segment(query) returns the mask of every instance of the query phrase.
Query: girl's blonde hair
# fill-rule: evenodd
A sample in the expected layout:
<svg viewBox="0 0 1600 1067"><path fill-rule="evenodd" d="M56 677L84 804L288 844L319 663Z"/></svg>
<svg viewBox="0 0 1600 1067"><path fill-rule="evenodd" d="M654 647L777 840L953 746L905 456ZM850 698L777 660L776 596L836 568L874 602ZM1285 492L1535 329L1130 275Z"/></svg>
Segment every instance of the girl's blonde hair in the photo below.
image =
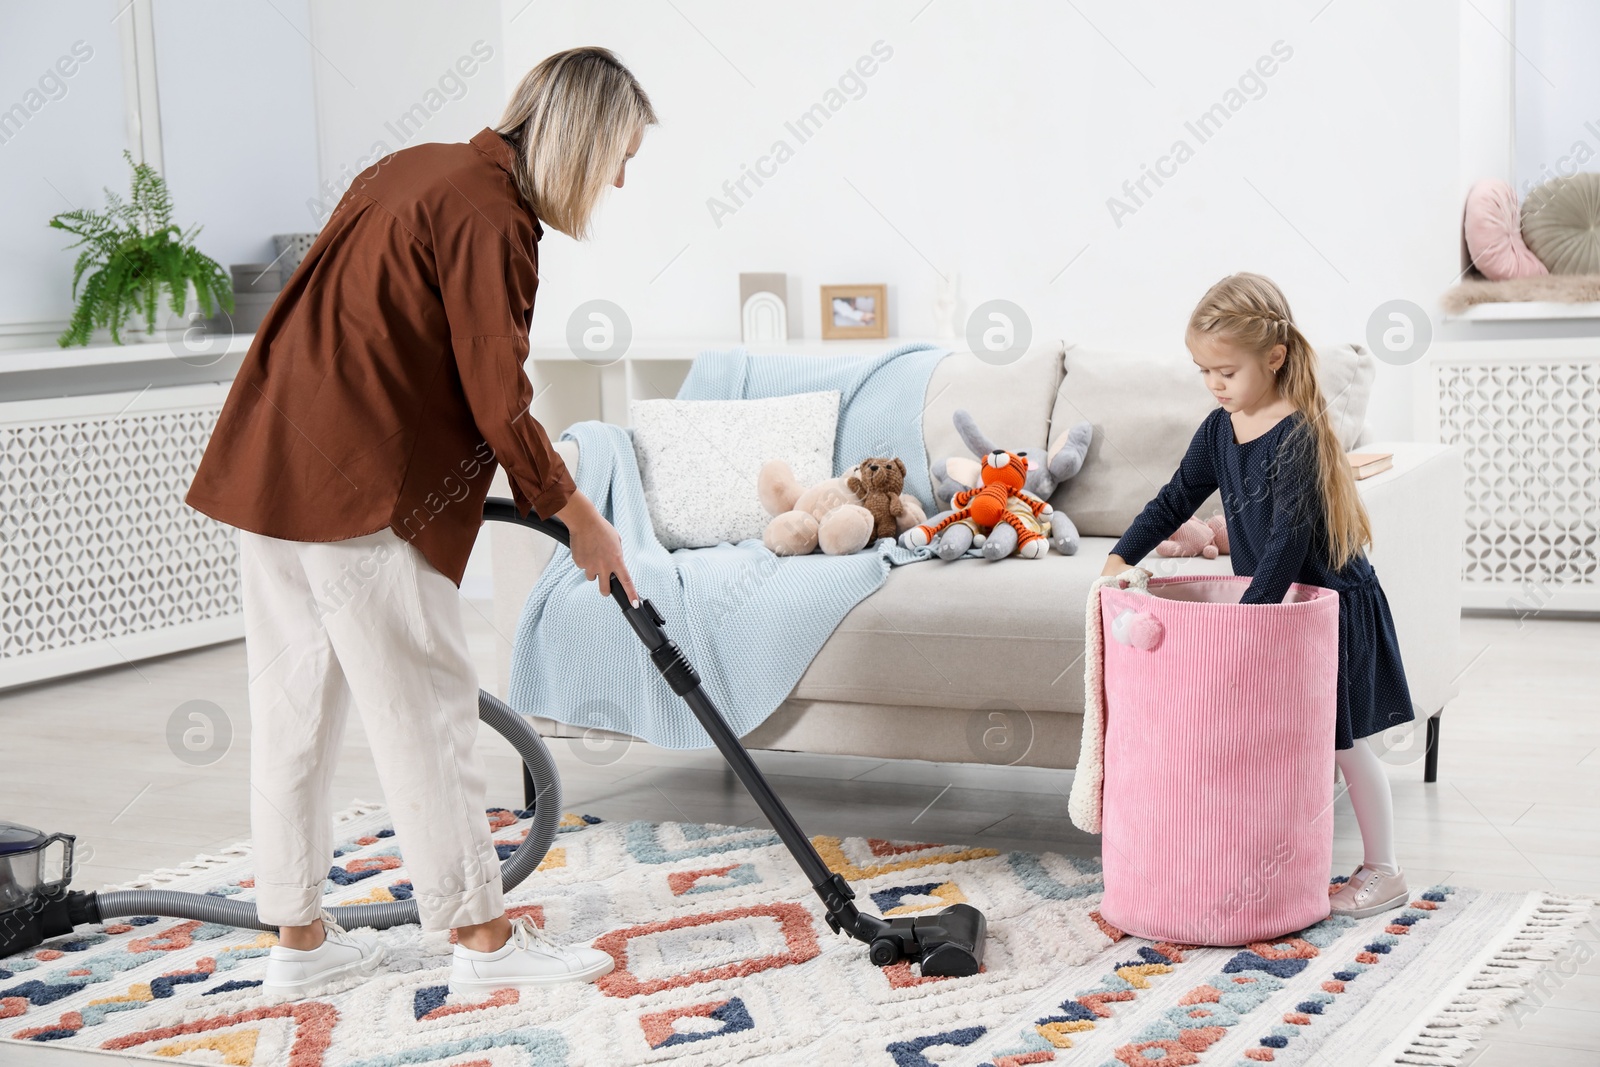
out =
<svg viewBox="0 0 1600 1067"><path fill-rule="evenodd" d="M1278 391L1304 416L1304 435L1296 434L1296 447L1312 446L1327 530L1328 562L1335 570L1344 567L1371 542L1370 522L1360 498L1316 376L1316 354L1293 321L1288 302L1277 285L1263 275L1241 272L1224 278L1209 289L1192 312L1188 326L1188 334L1222 337L1265 358L1277 344L1286 346L1286 357L1276 375Z"/></svg>
<svg viewBox="0 0 1600 1067"><path fill-rule="evenodd" d="M606 48L589 45L549 55L525 75L513 94L495 130L511 138L518 156L516 179L520 192L542 222L574 238L588 237L591 217L602 193L614 180L625 159L634 135L658 121L648 98L630 71Z"/></svg>

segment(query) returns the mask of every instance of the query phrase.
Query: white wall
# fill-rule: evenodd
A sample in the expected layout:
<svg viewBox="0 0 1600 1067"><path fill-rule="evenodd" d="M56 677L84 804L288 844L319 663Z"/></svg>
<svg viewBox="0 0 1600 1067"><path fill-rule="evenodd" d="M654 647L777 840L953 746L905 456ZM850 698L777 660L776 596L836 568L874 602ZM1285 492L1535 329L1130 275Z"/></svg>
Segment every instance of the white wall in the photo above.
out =
<svg viewBox="0 0 1600 1067"><path fill-rule="evenodd" d="M172 193L177 224L202 224L197 247L223 265L273 259L271 234L308 229L304 206L317 184L316 126L306 0L223 5L196 0L153 0L152 16L161 138L160 167ZM20 104L29 114L0 125L0 248L0 347L50 344L72 313L71 272L76 253L65 251L69 237L46 226L51 215L73 208L104 209L106 187L127 198L130 172L121 155L131 144L122 32L133 13L128 0L67 0L50 4L6 4L0 11L4 64L0 79L0 110ZM75 61L71 76L41 88L60 57L72 57L75 44L88 58Z"/></svg>
<svg viewBox="0 0 1600 1067"><path fill-rule="evenodd" d="M464 0L446 5L415 0L401 4L378 0L342 0L338 3L315 3L312 9L321 168L319 199L329 210L356 173L383 155L414 143L463 141L497 120L505 104L500 5L494 0ZM304 216L313 223L314 210Z"/></svg>
<svg viewBox="0 0 1600 1067"><path fill-rule="evenodd" d="M202 246L223 262L261 258L272 232L315 228L316 211L379 146L464 137L496 119L511 85L543 55L582 42L613 46L640 76L663 119L602 211L597 240L581 245L547 230L535 341L558 342L577 303L604 296L628 310L637 337L737 337L737 273L783 269L799 281L801 334L817 337L817 286L834 282L887 281L893 333L928 334L939 275L960 270L963 313L990 297L1014 300L1030 314L1036 334L1182 355L1182 322L1204 288L1229 270L1257 269L1279 280L1312 338L1361 338L1373 308L1397 297L1431 307L1459 270L1459 200L1471 156L1461 55L1483 20L1448 0L1240 1L1219 10L1170 0L1133 7L1104 1L983 7L943 0L752 9L729 0L616 0L603 6L488 0L445 6L417 0L235 6L156 0L158 51L182 65L161 64L163 129L180 216L207 224ZM13 99L89 26L104 36L96 59L0 153L0 189L7 193L2 323L66 317L69 258L42 223L61 201L97 203L101 184L121 184L118 52L100 3L6 6L7 78L0 102ZM784 124L820 102L878 41L891 53L811 139L800 145ZM1290 53L1204 144L1184 125L1221 101L1273 46ZM1411 370L1382 365L1371 414L1380 434L1409 435ZM795 154L719 224L706 205L783 138ZM1182 138L1194 153L1146 197L1124 191ZM399 117L420 104L421 129L399 128ZM306 189L312 137L320 188ZM1117 220L1107 206L1112 196L1135 210ZM475 72L444 80L464 57ZM50 175L65 197L40 189Z"/></svg>
<svg viewBox="0 0 1600 1067"><path fill-rule="evenodd" d="M129 170L120 153L127 145L119 30L109 19L114 10L103 0L63 0L49 4L7 4L0 12L0 204L0 327L0 343L9 336L30 343L50 343L72 313L71 274L76 253L65 250L73 238L47 226L48 218L65 210L104 207L104 185L127 193Z"/></svg>
<svg viewBox="0 0 1600 1067"><path fill-rule="evenodd" d="M1512 87L1517 56L1513 43L1513 0L1477 0L1477 13L1468 12L1460 25L1460 190L1463 204L1466 191L1480 178L1513 179L1514 105Z"/></svg>
<svg viewBox="0 0 1600 1067"><path fill-rule="evenodd" d="M1518 57L1515 65L1516 125L1515 187L1521 195L1551 178L1600 168L1600 64L1595 61L1595 48L1600 42L1600 3L1574 3L1569 0L1515 0L1515 35Z"/></svg>
<svg viewBox="0 0 1600 1067"><path fill-rule="evenodd" d="M504 27L508 82L548 52L587 42L612 46L640 77L663 120L629 168L628 184L604 206L598 239L582 247L554 232L545 237L535 339L556 342L574 305L601 296L627 309L638 337L736 336L737 272L781 269L801 278L803 336L817 337L816 287L829 282L889 282L893 333L928 334L939 273L960 269L964 312L988 298L1009 298L1029 312L1036 334L1182 355L1182 323L1208 284L1231 270L1256 269L1278 280L1311 337L1362 339L1371 310L1394 297L1431 307L1459 270L1458 6L1449 0L1348 0L1217 5L1080 3L1076 5L850 4L836 1L751 15L749 6L728 0L624 0L604 5L534 5ZM817 102L879 40L893 53L811 140L799 145L784 124ZM1279 40L1293 53L1203 145L1184 126L1223 96ZM706 204L782 138L795 153L719 227ZM1411 369L1381 366L1371 416L1381 435L1409 436ZM1194 155L1118 225L1106 202L1167 152L1184 138Z"/></svg>
<svg viewBox="0 0 1600 1067"><path fill-rule="evenodd" d="M231 263L271 262L276 255L271 235L319 229L305 216L304 202L313 196L317 179L316 107L313 90L307 0L275 0L271 3L216 4L213 0L155 0L153 13L162 133L163 167L182 226L201 221L205 225L196 245L227 269Z"/></svg>

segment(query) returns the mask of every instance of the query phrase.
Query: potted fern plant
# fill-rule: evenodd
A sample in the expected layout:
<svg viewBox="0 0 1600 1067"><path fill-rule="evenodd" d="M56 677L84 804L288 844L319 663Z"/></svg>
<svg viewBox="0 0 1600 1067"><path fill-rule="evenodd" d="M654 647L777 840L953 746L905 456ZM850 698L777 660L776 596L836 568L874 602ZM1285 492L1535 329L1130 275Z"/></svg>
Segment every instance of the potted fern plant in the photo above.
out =
<svg viewBox="0 0 1600 1067"><path fill-rule="evenodd" d="M126 150L123 155L132 169L131 196L127 202L107 188L105 212L82 209L57 214L48 224L80 238L68 248L84 247L74 266L73 296L78 301L68 327L58 339L59 346L88 345L96 328L108 328L113 342L123 344L123 327L138 314L144 318L143 340L158 340L164 333L155 326L164 290L174 316L183 317L192 297L202 315L209 317L217 306L231 313L235 305L229 277L218 264L192 244L200 226L184 231L172 222L173 207L165 181L149 164L135 162Z"/></svg>

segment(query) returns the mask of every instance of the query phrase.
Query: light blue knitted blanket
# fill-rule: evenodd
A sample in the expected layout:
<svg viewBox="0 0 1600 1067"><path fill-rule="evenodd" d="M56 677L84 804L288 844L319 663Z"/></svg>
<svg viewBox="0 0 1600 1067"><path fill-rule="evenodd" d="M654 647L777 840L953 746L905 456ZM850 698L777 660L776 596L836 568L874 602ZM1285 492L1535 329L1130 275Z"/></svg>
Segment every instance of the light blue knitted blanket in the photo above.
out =
<svg viewBox="0 0 1600 1067"><path fill-rule="evenodd" d="M929 558L929 549L906 550L889 541L852 556L777 557L756 540L668 552L654 535L628 429L599 422L582 422L562 434L580 447L576 484L618 529L635 586L661 610L667 631L698 669L706 692L738 735L752 731L781 704L844 616L884 582L891 566ZM661 678L613 601L600 595L559 545L524 605L514 642L508 702L521 713L546 716L574 726L616 730L667 748L703 748L712 743L690 711ZM920 418L928 377L946 349L909 346L872 359L750 357L741 350L700 356L679 399L753 398L832 389L842 392L835 472L869 454L916 457L908 466L907 491L930 498ZM911 470L920 474L920 492L913 489Z"/></svg>

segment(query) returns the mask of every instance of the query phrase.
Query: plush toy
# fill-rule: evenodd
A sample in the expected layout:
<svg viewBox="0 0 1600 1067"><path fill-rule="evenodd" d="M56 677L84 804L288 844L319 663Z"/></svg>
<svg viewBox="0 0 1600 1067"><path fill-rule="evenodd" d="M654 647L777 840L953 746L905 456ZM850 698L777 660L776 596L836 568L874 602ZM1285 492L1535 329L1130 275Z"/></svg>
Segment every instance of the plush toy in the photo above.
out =
<svg viewBox="0 0 1600 1067"><path fill-rule="evenodd" d="M1226 555L1230 553L1228 532L1225 517L1219 513L1206 520L1212 531L1214 545L1218 550L1219 554Z"/></svg>
<svg viewBox="0 0 1600 1067"><path fill-rule="evenodd" d="M933 522L919 525L907 531L900 542L911 549L932 543L936 554L946 560L957 558L974 546L980 546L984 557L993 561L1015 553L1028 559L1043 557L1048 547L1046 517L1053 510L1049 504L1025 490L1028 462L1018 454L997 449L985 458L980 473L981 487L959 491L953 501L956 509Z"/></svg>
<svg viewBox="0 0 1600 1067"><path fill-rule="evenodd" d="M799 485L788 462L773 459L764 465L758 476L758 490L762 506L774 517L763 532L763 544L778 556L803 555L821 548L825 554L839 555L857 552L874 542L876 519L850 487L851 478L860 480L859 465L841 476L805 488ZM900 511L896 518L896 529L902 531L925 521L925 511L915 497L902 493L899 497Z"/></svg>
<svg viewBox="0 0 1600 1067"><path fill-rule="evenodd" d="M1084 421L1074 425L1043 450L1023 449L1015 452L1029 462L1029 472L1025 490L1041 498L1048 498L1059 485L1075 475L1081 468L1093 435L1092 423ZM948 507L956 492L979 485L980 464L977 458L950 457L937 460L930 467L935 503L942 507ZM962 440L976 457L986 457L999 448L981 431L968 411L957 409L953 416L953 424Z"/></svg>
<svg viewBox="0 0 1600 1067"><path fill-rule="evenodd" d="M1225 518L1219 514L1203 520L1196 516L1189 519L1168 539L1157 545L1156 553L1164 557L1188 557L1201 556L1211 560L1229 552Z"/></svg>
<svg viewBox="0 0 1600 1067"><path fill-rule="evenodd" d="M1081 468L1093 435L1092 423L1084 421L1074 425L1045 450L1044 458L1036 454L1037 450L1022 450L1015 453L1026 461L1028 470L1024 490L1040 500L1047 499L1060 484L1077 474ZM948 508L956 493L980 484L980 462L961 457L936 460L931 469L936 504ZM1073 555L1079 547L1079 533L1065 513L1049 507L1046 512L1048 546L1063 554ZM965 444L978 456L986 457L1000 451L977 426L970 413L958 409L953 416L955 428Z"/></svg>
<svg viewBox="0 0 1600 1067"><path fill-rule="evenodd" d="M906 465L896 457L871 457L861 461L854 474L847 478L847 486L860 500L862 506L872 513L875 523L872 535L873 540L897 537L901 531L897 519L906 512L902 497Z"/></svg>

